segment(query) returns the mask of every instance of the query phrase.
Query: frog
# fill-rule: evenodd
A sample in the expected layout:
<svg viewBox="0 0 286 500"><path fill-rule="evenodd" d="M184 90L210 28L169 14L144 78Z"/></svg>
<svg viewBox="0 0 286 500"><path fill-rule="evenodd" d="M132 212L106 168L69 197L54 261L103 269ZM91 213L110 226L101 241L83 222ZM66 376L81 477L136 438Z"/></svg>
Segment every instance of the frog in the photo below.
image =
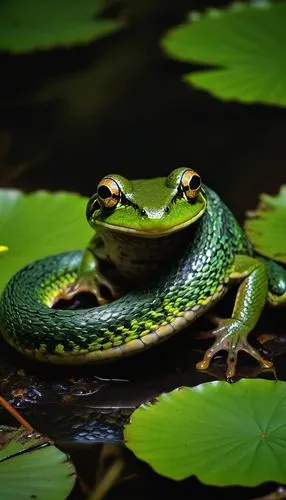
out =
<svg viewBox="0 0 286 500"><path fill-rule="evenodd" d="M226 378L235 376L239 351L245 351L264 368L271 368L273 364L251 345L247 337L254 329L266 304L276 307L286 306L286 270L277 263L257 254L238 221L216 192L203 183L198 171L184 165L174 169L165 177L130 180L119 174L107 174L98 183L95 191L86 204L86 218L95 233L85 249L64 252L37 260L17 272L7 284L0 300L0 320L2 337L13 347L25 355L43 362L61 365L78 365L106 363L141 352L162 342L188 327L204 314L216 323L208 334L214 341L196 365L197 370L206 370L218 352L226 350ZM83 291L95 296L96 304L90 307L65 310L54 307L60 299L71 300ZM220 318L209 313L232 287L237 291L231 317Z"/></svg>

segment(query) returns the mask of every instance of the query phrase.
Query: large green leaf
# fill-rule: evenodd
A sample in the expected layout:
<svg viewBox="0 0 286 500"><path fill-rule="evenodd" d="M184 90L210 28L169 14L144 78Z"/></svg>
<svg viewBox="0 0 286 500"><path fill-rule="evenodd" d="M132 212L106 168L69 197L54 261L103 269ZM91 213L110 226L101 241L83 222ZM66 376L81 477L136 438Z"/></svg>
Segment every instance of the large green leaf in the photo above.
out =
<svg viewBox="0 0 286 500"><path fill-rule="evenodd" d="M43 191L25 195L19 191L0 189L0 245L9 249L0 253L0 293L10 277L20 268L36 259L49 255L68 250L84 248L93 233L85 218L85 210L87 198L71 193L58 193L54 194Z"/></svg>
<svg viewBox="0 0 286 500"><path fill-rule="evenodd" d="M266 481L286 482L286 382L243 379L234 384L218 381L202 384L192 388L183 388L160 396L155 404L146 404L136 409L131 418L131 422L125 429L125 437L127 445L139 458L146 461L159 473L172 479L181 480L191 475L195 475L204 483L221 486L226 485L237 485L254 486Z"/></svg>
<svg viewBox="0 0 286 500"><path fill-rule="evenodd" d="M245 222L245 230L256 251L265 256L286 264L286 184L281 186L279 193L273 196L265 194L260 194L260 202L256 210L247 212L247 218Z"/></svg>
<svg viewBox="0 0 286 500"><path fill-rule="evenodd" d="M10 431L0 427L0 498L7 500L21 500L35 498L38 500L65 500L73 487L75 479L75 470L72 464L67 460L67 456L46 440L38 435L32 435L23 429Z"/></svg>
<svg viewBox="0 0 286 500"><path fill-rule="evenodd" d="M87 42L95 39L110 33L119 27L119 23L112 20L100 19L95 19L95 15L100 12L102 4L102 0L73 0L69 1L63 0L10 0L0 2L0 50L6 50L16 52L24 52L36 49L46 49L55 46Z"/></svg>
<svg viewBox="0 0 286 500"><path fill-rule="evenodd" d="M248 4L240 2L235 3L230 7L222 10L210 9L204 14L191 14L189 22L169 32L162 42L167 52L178 59L193 62L199 62L219 66L219 69L194 72L185 76L186 81L212 93L216 96L223 99L237 99L244 102L259 102L280 105L286 105L286 75L285 68L286 34L285 26L286 18L286 3L271 4L265 1Z"/></svg>

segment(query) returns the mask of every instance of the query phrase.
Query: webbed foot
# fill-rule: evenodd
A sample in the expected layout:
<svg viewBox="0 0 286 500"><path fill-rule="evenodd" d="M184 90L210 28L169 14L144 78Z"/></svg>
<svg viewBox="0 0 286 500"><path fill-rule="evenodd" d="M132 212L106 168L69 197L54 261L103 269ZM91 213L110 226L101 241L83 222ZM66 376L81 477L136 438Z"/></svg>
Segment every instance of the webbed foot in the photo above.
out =
<svg viewBox="0 0 286 500"><path fill-rule="evenodd" d="M212 347L206 351L202 361L198 362L196 366L197 370L204 370L208 368L212 359L216 353L222 350L228 351L226 377L228 379L234 377L236 371L237 357L240 350L244 351L257 360L263 368L270 368L274 365L271 361L264 359L260 353L250 345L246 339L250 329L239 320L233 318L227 319L222 319L216 318L215 321L218 325L217 327L206 334L201 335L203 338L216 336L216 339Z"/></svg>

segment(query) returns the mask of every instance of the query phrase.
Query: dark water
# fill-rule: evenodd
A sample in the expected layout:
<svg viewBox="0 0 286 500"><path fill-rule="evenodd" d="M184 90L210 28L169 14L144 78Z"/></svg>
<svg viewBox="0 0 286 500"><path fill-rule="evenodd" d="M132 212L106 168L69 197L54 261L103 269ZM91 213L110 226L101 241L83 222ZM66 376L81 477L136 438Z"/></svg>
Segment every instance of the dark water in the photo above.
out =
<svg viewBox="0 0 286 500"><path fill-rule="evenodd" d="M201 319L190 328L170 340L139 355L103 366L65 369L55 368L48 370L46 366L36 363L24 358L2 344L1 348L0 393L39 431L53 439L60 448L70 454L83 481L90 487L94 485L103 445L113 453L116 445L116 453L124 458L124 468L121 479L128 477L112 489L107 498L156 498L160 493L164 495L175 494L182 499L194 495L201 495L205 498L228 498L232 494L241 498L254 498L271 491L278 485L266 484L258 488L218 488L203 486L195 477L178 483L158 476L148 465L142 463L123 447L122 429L132 412L140 403L155 399L160 393L169 391L181 386L191 386L217 379L224 380L225 366L225 355L217 355L210 369L206 372L195 371L195 363L201 359L207 341L194 341L194 333L209 326L205 319ZM243 377L262 377L272 380L276 378L286 381L285 360L285 316L283 311L266 310L256 328L252 337L252 343L275 362L275 370L263 371L249 356L241 354L236 379ZM0 410L0 422L11 425L15 423L8 414ZM220 308L227 312L234 297L229 296L220 304ZM259 342L259 337L270 333L274 335L273 340L263 345ZM78 483L70 499L84 498Z"/></svg>
<svg viewBox="0 0 286 500"><path fill-rule="evenodd" d="M286 134L286 111L275 107L222 102L203 92L195 90L182 82L181 75L191 70L193 66L169 59L160 51L159 40L165 29L180 22L189 10L207 5L222 5L227 2L212 2L132 0L114 3L107 13L116 16L123 3L130 19L130 28L89 45L18 56L0 54L1 71L0 94L0 186L15 187L28 191L41 188L52 190L71 190L87 195L92 195L99 180L107 173L115 172L131 178L166 175L181 162L186 162L201 174L203 181L217 191L239 219L243 221L244 211L256 207L259 192L275 193L285 180ZM93 484L102 443L118 444L123 452L128 473L137 475L115 487L107 498L156 498L169 495L185 498L202 496L207 499L254 498L274 489L275 485L268 484L254 490L247 488L212 488L203 486L194 478L180 482L163 479L121 446L122 427L135 407L161 393L182 385L195 385L224 376L224 358L218 355L209 373L195 372L194 365L201 357L206 343L196 343L189 330L142 355L98 368L47 371L46 367L30 362L1 344L0 392L10 400L36 428L52 437L65 450L70 452L81 476L89 485ZM285 312L268 310L263 315L253 335L254 345L259 334L275 333L277 338L265 346L270 357L274 357L277 377L285 381ZM261 375L254 361L242 356L238 376L263 376L274 379L273 371ZM74 85L78 77L94 67L98 68L93 78ZM70 498L82 498L78 487ZM1 420L11 423L9 417L0 412ZM221 307L229 309L231 301L229 297ZM202 319L196 330L206 325Z"/></svg>

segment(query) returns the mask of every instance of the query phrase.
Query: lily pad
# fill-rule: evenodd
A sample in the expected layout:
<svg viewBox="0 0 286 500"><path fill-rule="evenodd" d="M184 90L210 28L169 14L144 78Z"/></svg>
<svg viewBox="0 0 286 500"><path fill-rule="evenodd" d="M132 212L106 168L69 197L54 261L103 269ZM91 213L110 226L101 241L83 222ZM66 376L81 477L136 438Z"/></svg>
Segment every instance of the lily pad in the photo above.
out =
<svg viewBox="0 0 286 500"><path fill-rule="evenodd" d="M260 201L256 211L247 211L247 218L244 225L247 235L257 252L265 256L286 264L286 239L285 235L286 229L286 184L281 186L279 193L273 196L265 194L260 194Z"/></svg>
<svg viewBox="0 0 286 500"><path fill-rule="evenodd" d="M16 190L0 189L0 211L1 215L0 226L0 246L6 247L6 251L0 251L0 293L12 275L22 267L36 259L61 252L85 247L93 233L86 220L85 213L87 198L76 194L68 193L52 193L41 191L26 195Z"/></svg>
<svg viewBox="0 0 286 500"><path fill-rule="evenodd" d="M185 75L185 81L210 92L221 99L230 100L237 100L248 103L257 102L286 106L286 74L284 70L285 64L286 36L285 24L286 14L286 3L281 2L272 4L264 1L248 3L237 2L225 9L209 9L204 14L190 13L190 21L169 32L163 41L163 46L169 54L181 60L202 63L216 66L216 68L202 71L198 71Z"/></svg>
<svg viewBox="0 0 286 500"><path fill-rule="evenodd" d="M30 433L23 429L18 430L0 427L0 498L7 500L21 500L35 498L38 500L65 500L74 486L75 478L75 470L72 464L68 459L66 455L42 437L38 435Z"/></svg>
<svg viewBox="0 0 286 500"><path fill-rule="evenodd" d="M100 13L102 6L102 0L96 0L67 1L63 0L43 0L39 2L34 0L8 0L0 3L0 29L1 35L0 46L0 50L5 50L13 52L25 52L37 49L48 49L55 46L71 45L72 44L89 42L112 32L120 27L120 23L113 20L94 18Z"/></svg>
<svg viewBox="0 0 286 500"><path fill-rule="evenodd" d="M203 483L220 486L233 485L255 486L266 481L275 481L279 483L286 483L286 383L279 381L241 379L235 384L219 381L202 384L192 388L183 388L161 395L155 404L144 404L133 413L130 424L125 427L125 438L127 446L141 459L147 462L160 474L176 480L181 480L195 474Z"/></svg>

